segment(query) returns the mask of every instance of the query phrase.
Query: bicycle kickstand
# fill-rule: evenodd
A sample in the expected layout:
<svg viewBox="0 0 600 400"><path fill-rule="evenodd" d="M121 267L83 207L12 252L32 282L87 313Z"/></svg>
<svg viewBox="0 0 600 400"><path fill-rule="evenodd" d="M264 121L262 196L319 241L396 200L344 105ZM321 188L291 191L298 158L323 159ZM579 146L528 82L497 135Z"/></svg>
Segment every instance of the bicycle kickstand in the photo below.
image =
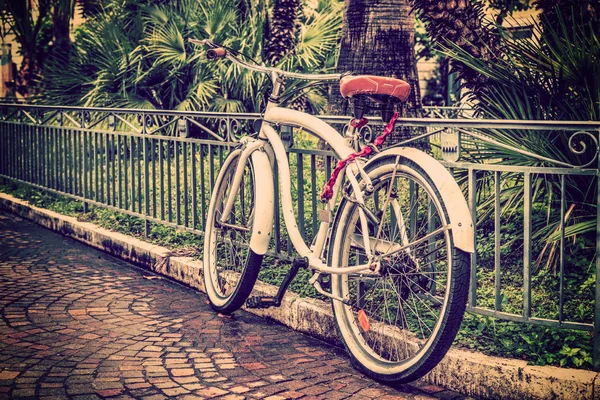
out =
<svg viewBox="0 0 600 400"><path fill-rule="evenodd" d="M308 258L305 257L295 258L290 269L287 273L282 282L275 297L267 296L253 296L248 298L246 302L246 308L258 308L279 307L286 292L291 282L297 274L300 268L308 268Z"/></svg>

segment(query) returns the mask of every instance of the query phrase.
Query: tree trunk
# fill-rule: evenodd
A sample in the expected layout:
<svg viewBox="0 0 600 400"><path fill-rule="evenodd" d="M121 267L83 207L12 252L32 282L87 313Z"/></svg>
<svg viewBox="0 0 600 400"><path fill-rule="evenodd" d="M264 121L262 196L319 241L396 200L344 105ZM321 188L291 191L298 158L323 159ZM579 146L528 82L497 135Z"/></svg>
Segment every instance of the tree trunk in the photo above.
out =
<svg viewBox="0 0 600 400"><path fill-rule="evenodd" d="M415 20L408 0L345 0L345 18L342 33L342 39L337 68L338 72L351 72L355 74L365 74L395 77L407 81L411 86L411 93L405 104L408 115L415 116L420 115L421 102L414 46L415 42L414 28ZM330 104L330 112L337 114L347 114L346 106L347 102L339 95L339 88L335 86ZM400 139L395 135L390 142L398 141Z"/></svg>
<svg viewBox="0 0 600 400"><path fill-rule="evenodd" d="M273 5L272 18L270 22L270 27L269 36L266 41L265 46L265 58L271 65L275 65L284 57L294 49L296 42L296 31L297 17L300 5L300 0L275 0Z"/></svg>
<svg viewBox="0 0 600 400"><path fill-rule="evenodd" d="M15 80L16 84L16 91L22 96L26 98L36 93L37 87L37 83L41 77L41 69L37 59L34 57L30 57L24 54L21 66L18 72Z"/></svg>
<svg viewBox="0 0 600 400"><path fill-rule="evenodd" d="M338 72L351 72L355 74L368 74L394 77L405 80L411 84L411 94L407 102L409 109L420 109L420 95L414 48L414 15L410 13L410 7L407 0L346 0L345 7L345 19L343 27L340 54L337 67Z"/></svg>
<svg viewBox="0 0 600 400"><path fill-rule="evenodd" d="M56 51L63 53L68 53L71 47L70 32L70 25L71 19L74 13L75 3L73 0L61 0L55 2L53 12L53 24L52 24L54 40L53 47L53 52Z"/></svg>

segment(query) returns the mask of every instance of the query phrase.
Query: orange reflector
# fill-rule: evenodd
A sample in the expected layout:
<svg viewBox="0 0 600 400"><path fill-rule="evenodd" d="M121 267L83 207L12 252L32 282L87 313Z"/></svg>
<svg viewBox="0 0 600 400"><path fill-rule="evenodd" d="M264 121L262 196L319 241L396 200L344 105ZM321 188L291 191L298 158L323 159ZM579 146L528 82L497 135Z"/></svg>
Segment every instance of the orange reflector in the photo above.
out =
<svg viewBox="0 0 600 400"><path fill-rule="evenodd" d="M365 312L362 309L358 311L358 321L360 325L360 326L364 332L368 332L370 329L370 323L368 318Z"/></svg>

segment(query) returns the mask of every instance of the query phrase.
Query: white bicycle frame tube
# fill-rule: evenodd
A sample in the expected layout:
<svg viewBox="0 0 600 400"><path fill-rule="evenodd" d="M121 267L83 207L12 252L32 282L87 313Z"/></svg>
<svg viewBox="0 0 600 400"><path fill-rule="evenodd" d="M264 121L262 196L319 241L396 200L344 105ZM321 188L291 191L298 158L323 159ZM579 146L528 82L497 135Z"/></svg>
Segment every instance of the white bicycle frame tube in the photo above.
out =
<svg viewBox="0 0 600 400"><path fill-rule="evenodd" d="M285 149L279 135L268 123L289 125L305 129L329 144L338 158L345 158L354 152L347 142L338 132L325 122L313 116L294 110L271 106L267 107L262 128L258 140L249 140L240 157L240 165L254 152L271 147L280 172L280 192L283 216L290 239L294 247L301 257L307 257L310 267L323 274L373 273L373 265L366 264L343 268L328 267L319 257L324 245L330 222L321 222L313 250L306 244L298 228L293 206L290 169ZM454 199L456 194L456 182L448 177L449 173L443 166L426 154L413 148L395 148L378 154L376 158L390 154L404 156L415 161L421 166L426 165L433 179L442 185L441 194L447 202ZM455 245L466 251L472 251L472 243L465 233L473 229L465 218L470 215L465 201L464 207L458 205L448 210L450 217ZM343 170L352 188L357 202L362 202L362 192L355 175L362 172L354 161ZM269 243L270 235L253 235L250 248L258 254L264 254ZM273 213L261 204L262 211L256 215L255 224L265 229L267 223L272 223ZM364 211L359 208L359 219L365 232L368 224ZM329 204L331 210L340 188L340 178L334 188L334 195ZM239 185L243 171L236 171L234 184ZM364 245L367 254L371 254L369 240L365 239ZM231 210L233 200L231 195L226 205L227 210ZM272 180L271 170L269 167L264 180ZM436 166L430 166L432 159ZM401 241L406 245L405 238Z"/></svg>
<svg viewBox="0 0 600 400"><path fill-rule="evenodd" d="M310 267L322 273L335 274L343 274L368 270L369 265L365 265L349 268L333 268L326 265L319 257L320 252L326 239L326 233L329 226L329 222L321 222L321 227L318 234L314 251L308 247L298 229L293 207L293 202L291 192L291 186L290 171L287 156L283 144L276 131L271 126L263 126L262 132L266 135L273 149L279 170L280 184L280 194L282 206L282 211L289 237L294 247L300 256L308 259Z"/></svg>
<svg viewBox="0 0 600 400"><path fill-rule="evenodd" d="M282 124L304 128L323 140L332 147L338 158L344 159L355 151L350 147L346 141L335 129L325 122L311 115L299 111L278 107L274 107L266 110L264 117L264 121L276 124Z"/></svg>
<svg viewBox="0 0 600 400"><path fill-rule="evenodd" d="M315 117L305 113L280 107L274 107L267 110L264 117L265 121L276 124L284 124L302 128L307 130L327 143L332 149L339 159L344 159L354 152L354 148L350 147L348 141L327 123ZM356 173L363 172L356 165L356 163L352 163L342 171L349 179L359 202L363 201L361 192L355 177ZM315 248L315 253L319 254L326 237L327 230L323 228L322 223L317 238ZM329 209L333 209L341 181L339 178L334 187L334 194L329 202ZM367 226L367 219L362 210L360 210L360 217L363 228ZM285 164L287 165L287 157L284 150L282 154L276 156L279 166L279 161L282 157L286 160ZM269 141L280 140L277 134L268 136ZM291 195L288 208L284 202L284 213L286 209L293 210L292 206ZM299 242L306 247L298 231ZM365 246L369 249L369 244L367 240ZM288 220L285 218L286 226L288 226ZM291 237L293 245L297 244ZM295 222L293 228L297 231ZM285 190L282 186L280 190ZM287 176L289 177L289 168ZM295 221L295 217L291 220Z"/></svg>
<svg viewBox="0 0 600 400"><path fill-rule="evenodd" d="M279 169L280 183L280 193L284 220L291 242L301 257L307 257L311 268L323 273L334 274L341 274L368 271L369 265L362 265L344 269L328 267L319 257L324 245L329 227L329 222L322 222L316 240L314 251L308 247L299 231L293 208L289 162L282 142L277 132L267 124L263 124L258 140L247 138L246 144L241 152L232 187L239 188L244 170L244 166L250 156L256 164L256 154L271 155L271 151L261 151L271 148ZM263 254L267 251L270 240L270 235L257 233L271 232L273 217L273 185L272 170L269 162L261 162L261 179L255 183L268 182L272 184L257 186L257 190L262 191L262 198L271 200L258 203L250 245L251 249L257 254ZM296 111L274 107L266 109L265 120L275 109L277 118L285 118L280 121L307 129L330 144L339 157L345 157L353 152L339 133L327 124L315 117ZM235 200L237 189L231 191L222 214L222 222L226 222ZM355 191L360 192L357 181L353 174L358 172L354 164L347 174ZM340 187L341 178L334 187L333 202L336 197ZM296 118L286 119L287 112ZM367 221L364 214L362 220L366 226Z"/></svg>
<svg viewBox="0 0 600 400"><path fill-rule="evenodd" d="M259 138L264 135L272 147L279 170L280 182L280 192L284 221L292 244L301 257L307 257L311 268L323 273L334 274L344 274L368 270L369 265L364 265L341 269L329 267L318 257L324 244L329 226L329 222L322 222L316 240L314 251L309 248L300 234L294 212L291 191L290 169L284 146L277 132L269 125L263 124ZM354 151L339 133L325 122L313 116L297 111L276 107L267 109L264 118L266 122L277 124L282 123L306 129L329 144L339 158L345 158ZM361 193L354 175L358 170L353 163L350 168L345 168L344 171L349 178L355 192ZM332 199L334 201L340 186L339 181L334 188L334 195ZM363 214L362 222L366 225L367 221Z"/></svg>

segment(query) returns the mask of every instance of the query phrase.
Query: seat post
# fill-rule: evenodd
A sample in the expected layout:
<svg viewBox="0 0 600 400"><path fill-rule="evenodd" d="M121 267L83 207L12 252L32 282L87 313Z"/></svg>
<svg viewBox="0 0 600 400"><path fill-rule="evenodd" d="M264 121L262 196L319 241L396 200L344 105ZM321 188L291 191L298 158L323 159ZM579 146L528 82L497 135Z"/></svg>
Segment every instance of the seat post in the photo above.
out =
<svg viewBox="0 0 600 400"><path fill-rule="evenodd" d="M272 88L272 90L268 100L269 103L274 103L274 105L278 105L280 100L279 96L283 83L283 79L281 75L275 70L271 72Z"/></svg>
<svg viewBox="0 0 600 400"><path fill-rule="evenodd" d="M362 119L364 115L368 110L367 100L365 96L359 95L355 95L353 98L353 117L358 120Z"/></svg>
<svg viewBox="0 0 600 400"><path fill-rule="evenodd" d="M385 123L389 123L394 113L394 98L391 96L385 96L385 98L381 108L381 115L382 119Z"/></svg>

